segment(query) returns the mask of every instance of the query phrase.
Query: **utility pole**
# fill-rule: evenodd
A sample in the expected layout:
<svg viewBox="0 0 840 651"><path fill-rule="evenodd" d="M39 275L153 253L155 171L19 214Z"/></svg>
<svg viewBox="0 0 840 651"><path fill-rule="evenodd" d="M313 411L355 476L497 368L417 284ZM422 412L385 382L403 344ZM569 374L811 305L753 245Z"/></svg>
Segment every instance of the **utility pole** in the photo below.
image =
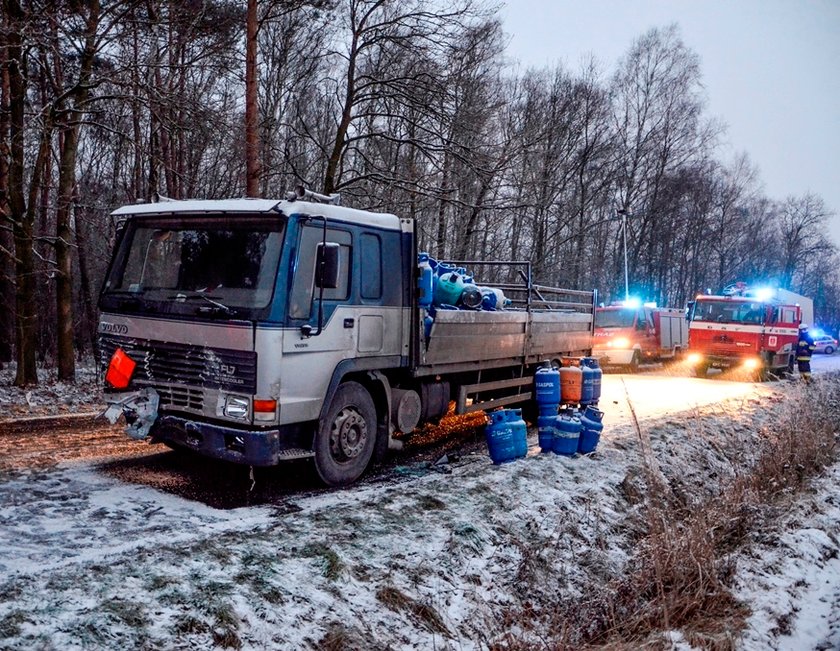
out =
<svg viewBox="0 0 840 651"><path fill-rule="evenodd" d="M629 301L629 289L628 266L627 243L627 221L628 211L624 208L616 209L616 216L620 217L623 239L624 269L625 291L625 301Z"/></svg>

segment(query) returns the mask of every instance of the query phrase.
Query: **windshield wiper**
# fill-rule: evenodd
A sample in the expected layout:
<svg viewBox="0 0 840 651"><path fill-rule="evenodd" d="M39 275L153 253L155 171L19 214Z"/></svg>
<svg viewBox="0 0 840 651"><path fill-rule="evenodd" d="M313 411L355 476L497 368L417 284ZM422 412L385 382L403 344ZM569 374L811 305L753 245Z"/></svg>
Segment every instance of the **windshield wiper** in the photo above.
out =
<svg viewBox="0 0 840 651"><path fill-rule="evenodd" d="M197 312L204 314L218 315L223 314L229 316L235 315L237 311L206 294L202 293L190 294L192 295L178 294L167 298L174 299L179 299L183 301L199 298L204 300L210 304L210 307L201 307L197 308Z"/></svg>

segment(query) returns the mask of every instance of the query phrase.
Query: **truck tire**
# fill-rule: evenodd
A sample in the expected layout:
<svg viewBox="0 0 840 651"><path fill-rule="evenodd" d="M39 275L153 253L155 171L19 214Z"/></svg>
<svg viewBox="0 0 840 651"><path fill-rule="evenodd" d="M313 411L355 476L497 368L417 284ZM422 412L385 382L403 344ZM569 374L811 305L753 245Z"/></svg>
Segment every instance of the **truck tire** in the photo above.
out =
<svg viewBox="0 0 840 651"><path fill-rule="evenodd" d="M708 373L709 367L707 364L703 364L701 363L694 367L694 373L696 377L701 378L706 378Z"/></svg>
<svg viewBox="0 0 840 651"><path fill-rule="evenodd" d="M337 388L325 416L318 424L314 442L315 462L316 471L323 482L330 486L343 486L352 483L364 473L372 458L377 436L377 422L375 405L369 393L361 384L354 382L346 382Z"/></svg>

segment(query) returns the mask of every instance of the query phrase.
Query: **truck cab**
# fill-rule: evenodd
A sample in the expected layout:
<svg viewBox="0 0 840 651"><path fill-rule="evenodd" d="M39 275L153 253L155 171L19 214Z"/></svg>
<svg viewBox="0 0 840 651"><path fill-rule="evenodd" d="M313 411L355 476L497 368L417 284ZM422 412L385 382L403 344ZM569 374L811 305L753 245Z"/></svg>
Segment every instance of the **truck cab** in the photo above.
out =
<svg viewBox="0 0 840 651"><path fill-rule="evenodd" d="M746 289L738 289L735 293L723 295L698 295L690 308L689 345L689 361L698 376L705 376L710 368L728 369L739 368L755 374L762 379L785 374L791 367L798 334L798 326L802 319L802 308L796 304L785 304L773 295L759 295Z"/></svg>
<svg viewBox="0 0 840 651"><path fill-rule="evenodd" d="M622 366L634 373L642 362L670 359L678 357L687 345L687 333L684 310L658 307L654 304L621 303L597 308L595 315L595 328L593 338L593 354L604 366Z"/></svg>

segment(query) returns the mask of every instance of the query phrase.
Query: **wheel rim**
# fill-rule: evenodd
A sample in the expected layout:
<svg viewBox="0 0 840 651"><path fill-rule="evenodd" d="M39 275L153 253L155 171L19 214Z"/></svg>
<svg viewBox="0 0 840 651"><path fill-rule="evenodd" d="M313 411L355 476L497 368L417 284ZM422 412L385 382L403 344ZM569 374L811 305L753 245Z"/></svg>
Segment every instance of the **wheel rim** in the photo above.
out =
<svg viewBox="0 0 840 651"><path fill-rule="evenodd" d="M330 448L331 454L335 460L340 462L352 459L360 455L364 449L368 439L368 431L367 424L362 414L354 407L345 407L337 415L332 425L330 435Z"/></svg>

